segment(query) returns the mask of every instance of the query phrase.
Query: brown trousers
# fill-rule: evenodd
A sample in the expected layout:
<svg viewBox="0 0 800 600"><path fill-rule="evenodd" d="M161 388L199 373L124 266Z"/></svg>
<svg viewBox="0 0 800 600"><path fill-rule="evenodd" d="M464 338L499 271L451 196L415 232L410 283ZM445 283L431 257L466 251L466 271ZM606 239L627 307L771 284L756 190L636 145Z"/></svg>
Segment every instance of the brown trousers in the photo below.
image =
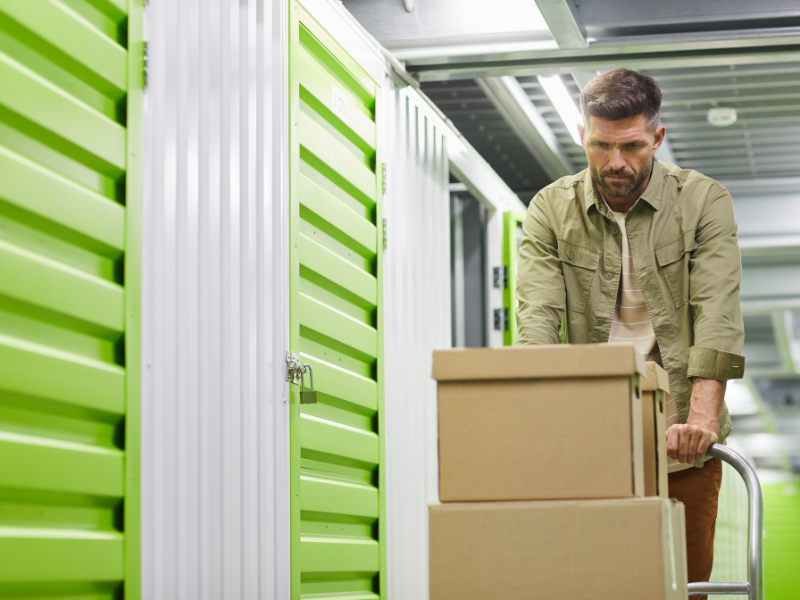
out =
<svg viewBox="0 0 800 600"><path fill-rule="evenodd" d="M669 496L680 501L685 505L687 546L688 582L705 582L709 581L713 565L714 537L718 506L718 499L722 477L722 464L720 459L714 458L705 463L703 468L691 468L668 475ZM707 596L692 596L698 600L707 600Z"/></svg>

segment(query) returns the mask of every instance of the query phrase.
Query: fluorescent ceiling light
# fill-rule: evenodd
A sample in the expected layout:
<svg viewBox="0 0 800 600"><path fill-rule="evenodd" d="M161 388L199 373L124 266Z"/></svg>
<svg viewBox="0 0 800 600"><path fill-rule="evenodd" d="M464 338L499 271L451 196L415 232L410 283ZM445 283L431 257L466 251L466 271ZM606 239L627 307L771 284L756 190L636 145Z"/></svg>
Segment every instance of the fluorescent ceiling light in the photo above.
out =
<svg viewBox="0 0 800 600"><path fill-rule="evenodd" d="M758 414L759 410L756 401L747 385L737 380L732 380L728 382L725 395L725 400L730 414L740 416Z"/></svg>
<svg viewBox="0 0 800 600"><path fill-rule="evenodd" d="M581 115L564 83L559 75L549 77L538 76L538 80L544 89L550 100L555 107L566 127L576 144L581 145L578 129L578 125L582 123Z"/></svg>

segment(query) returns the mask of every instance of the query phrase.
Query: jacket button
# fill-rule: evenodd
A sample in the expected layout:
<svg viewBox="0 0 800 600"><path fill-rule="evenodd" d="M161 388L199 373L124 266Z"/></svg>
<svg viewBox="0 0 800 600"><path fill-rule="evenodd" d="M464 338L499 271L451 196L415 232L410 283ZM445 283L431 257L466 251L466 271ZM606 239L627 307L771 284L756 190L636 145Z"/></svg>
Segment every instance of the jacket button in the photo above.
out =
<svg viewBox="0 0 800 600"><path fill-rule="evenodd" d="M613 233L611 234L615 236L619 234L619 229L616 227L614 227L611 232Z"/></svg>
<svg viewBox="0 0 800 600"><path fill-rule="evenodd" d="M605 278L610 281L611 280L614 278L613 274L609 272L605 274Z"/></svg>
<svg viewBox="0 0 800 600"><path fill-rule="evenodd" d="M567 254L567 258L570 260L573 260L575 256L573 252L568 252Z"/></svg>

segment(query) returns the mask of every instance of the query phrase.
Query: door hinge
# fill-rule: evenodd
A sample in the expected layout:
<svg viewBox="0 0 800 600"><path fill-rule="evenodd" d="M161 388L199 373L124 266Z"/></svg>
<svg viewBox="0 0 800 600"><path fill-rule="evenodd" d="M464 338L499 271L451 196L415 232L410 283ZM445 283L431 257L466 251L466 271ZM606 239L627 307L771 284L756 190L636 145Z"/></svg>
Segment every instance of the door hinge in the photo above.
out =
<svg viewBox="0 0 800 600"><path fill-rule="evenodd" d="M387 248L387 219L383 218L383 249L386 250Z"/></svg>
<svg viewBox="0 0 800 600"><path fill-rule="evenodd" d="M507 331L509 327L509 314L507 308L499 308L494 310L493 316L494 324L494 330L499 331Z"/></svg>
<svg viewBox="0 0 800 600"><path fill-rule="evenodd" d="M386 196L387 190L387 165L386 163L382 163L382 195Z"/></svg>
<svg viewBox="0 0 800 600"><path fill-rule="evenodd" d="M143 40L142 45L142 89L146 89L148 82L148 42Z"/></svg>

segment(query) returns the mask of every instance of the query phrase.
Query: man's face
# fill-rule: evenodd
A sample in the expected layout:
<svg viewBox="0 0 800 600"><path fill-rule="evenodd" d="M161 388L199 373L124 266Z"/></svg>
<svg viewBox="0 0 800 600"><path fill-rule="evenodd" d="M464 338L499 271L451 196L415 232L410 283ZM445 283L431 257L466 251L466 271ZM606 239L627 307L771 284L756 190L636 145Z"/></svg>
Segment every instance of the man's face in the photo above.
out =
<svg viewBox="0 0 800 600"><path fill-rule="evenodd" d="M665 128L661 125L653 132L648 132L645 114L634 117L616 121L612 121L590 116L587 128L579 127L583 145L586 151L590 172L595 183L608 198L628 198L648 180L652 166L652 156L663 141Z"/></svg>

